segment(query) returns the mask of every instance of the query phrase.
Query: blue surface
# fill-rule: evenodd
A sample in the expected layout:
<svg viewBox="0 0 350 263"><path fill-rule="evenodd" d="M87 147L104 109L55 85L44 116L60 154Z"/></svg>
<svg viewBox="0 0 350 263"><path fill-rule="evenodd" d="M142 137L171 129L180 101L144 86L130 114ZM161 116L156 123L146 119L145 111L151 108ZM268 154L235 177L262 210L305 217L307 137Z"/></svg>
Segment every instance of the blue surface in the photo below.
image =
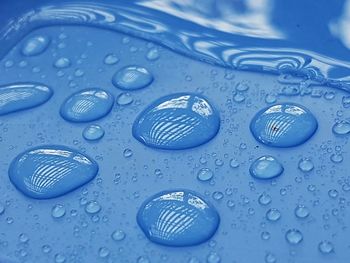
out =
<svg viewBox="0 0 350 263"><path fill-rule="evenodd" d="M252 5L250 1L190 3L186 6L181 2L164 1L163 5L156 1L120 1L103 5L90 2L82 4L64 2L47 6L50 2L10 2L6 0L0 3L1 38L0 85L22 82L41 83L53 89L53 97L38 107L9 114L0 117L0 216L0 262L152 262L230 262L323 262L346 263L349 255L349 207L350 179L346 160L350 158L348 150L348 134L338 135L331 130L335 124L349 121L349 93L329 86L347 89L348 48L341 33L342 23L346 24L347 2L330 3L323 1L263 1ZM217 110L221 120L219 132L209 141L198 147L175 151L148 148L133 137L132 128L137 117L157 99L175 93L194 93L206 97ZM218 229L210 240L199 245L187 247L162 246L149 240L137 223L137 214L145 201L156 194L171 189L188 189L199 194L216 208L221 220ZM72 148L95 160L100 168L97 176L90 183L58 198L39 200L27 197L17 190L8 177L9 164L22 152L35 147L53 144ZM66 98L77 92L90 88L102 88L118 99L123 92L112 84L112 78L121 68L138 64L153 73L154 81L145 88L129 92L104 118L94 121L104 129L106 135L98 141L90 142L82 137L83 130L92 123L68 122L60 116L59 111ZM273 148L257 141L250 132L250 122L259 110L276 103L297 103L309 109L317 119L318 128L314 135L302 145L289 148ZM254 160L264 155L274 156L284 167L283 175L269 180L257 180L250 175L249 169ZM37 35L47 36L51 42L42 53L34 56L23 56L22 49L26 40ZM268 25L283 33L283 37L269 39L270 34L263 30L264 18L268 18ZM199 180L198 175L204 168L213 172L209 180ZM328 80L324 82L310 71L310 65L319 70ZM286 64L298 68L296 76L287 75ZM235 71L232 67L261 71L262 73ZM70 60L62 67L55 65L61 57ZM229 67L225 68L198 61L201 59ZM271 71L284 74L279 77L265 73ZM165 46L196 59L179 55ZM238 61L231 54L239 51ZM283 70L275 70L281 61ZM136 39L133 34L149 40ZM316 18L309 19L311 12Z"/></svg>

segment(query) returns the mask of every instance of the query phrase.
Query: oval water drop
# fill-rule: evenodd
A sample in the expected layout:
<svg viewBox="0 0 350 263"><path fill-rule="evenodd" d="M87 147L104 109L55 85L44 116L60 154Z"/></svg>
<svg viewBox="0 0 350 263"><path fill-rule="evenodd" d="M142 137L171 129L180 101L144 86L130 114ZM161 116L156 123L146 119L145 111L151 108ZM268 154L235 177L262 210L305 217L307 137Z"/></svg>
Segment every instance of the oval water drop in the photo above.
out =
<svg viewBox="0 0 350 263"><path fill-rule="evenodd" d="M250 174L254 177L258 179L269 179L274 178L282 174L284 170L284 169L282 165L275 157L271 156L262 156L254 161L250 167Z"/></svg>
<svg viewBox="0 0 350 263"><path fill-rule="evenodd" d="M51 145L32 148L18 155L12 162L9 169L9 177L14 186L24 194L29 197L40 199L47 199L61 196L85 184L94 178L98 171L98 166L96 162L88 157L77 151L64 146Z"/></svg>
<svg viewBox="0 0 350 263"><path fill-rule="evenodd" d="M58 59L54 62L54 67L58 68L59 69L67 68L71 65L71 61L68 58L62 57Z"/></svg>
<svg viewBox="0 0 350 263"><path fill-rule="evenodd" d="M199 244L204 242L211 238L217 230L220 220L220 218L215 208L196 193L188 190L172 190L158 193L145 201L142 205L137 216L137 222L146 236L153 242L164 245L171 246L190 246Z"/></svg>
<svg viewBox="0 0 350 263"><path fill-rule="evenodd" d="M25 41L25 42L22 48L22 54L26 56L33 56L38 55L44 52L47 48L50 42L50 38L46 36L42 35L36 35L38 36L34 36Z"/></svg>
<svg viewBox="0 0 350 263"><path fill-rule="evenodd" d="M47 86L42 84L36 83L15 83L7 85L0 86L0 116L3 115L39 106L48 101L53 95L53 91Z"/></svg>
<svg viewBox="0 0 350 263"><path fill-rule="evenodd" d="M341 121L340 121L334 124L332 128L333 133L337 135L346 135L350 133L350 122L345 120Z"/></svg>
<svg viewBox="0 0 350 263"><path fill-rule="evenodd" d="M101 118L107 115L111 111L114 101L113 95L106 91L101 89L95 88L90 89L86 89L75 93L66 99L66 100L62 105L60 111L61 116L67 121L76 122L87 122L96 120Z"/></svg>
<svg viewBox="0 0 350 263"><path fill-rule="evenodd" d="M289 244L295 245L301 243L303 239L303 236L301 232L297 229L290 229L286 232L285 237L286 239Z"/></svg>
<svg viewBox="0 0 350 263"><path fill-rule="evenodd" d="M334 252L334 247L332 242L325 240L323 241L322 241L318 244L318 248L321 253L324 254L329 254L333 252Z"/></svg>
<svg viewBox="0 0 350 263"><path fill-rule="evenodd" d="M138 140L148 146L155 148L178 150L195 147L205 143L212 139L218 132L220 125L220 119L219 114L213 106L208 101L208 100L200 95L189 93L178 93L162 97L151 104L138 116L133 125L133 136Z"/></svg>
<svg viewBox="0 0 350 263"><path fill-rule="evenodd" d="M103 137L105 133L104 129L100 126L95 124L91 124L84 129L82 134L84 138L85 139L89 141L94 141L99 140Z"/></svg>
<svg viewBox="0 0 350 263"><path fill-rule="evenodd" d="M291 147L299 145L305 142L316 132L318 125L317 120L311 112L303 106L292 103L284 103L282 104L276 104L263 109L256 114L252 120L250 125L250 129L255 139L267 145L274 147Z"/></svg>
<svg viewBox="0 0 350 263"><path fill-rule="evenodd" d="M153 76L146 68L138 66L128 66L121 69L114 75L112 79L112 83L118 88L126 90L135 90L144 88L152 83L153 79Z"/></svg>
<svg viewBox="0 0 350 263"><path fill-rule="evenodd" d="M119 59L117 55L115 54L109 53L111 54L107 54L104 59L104 63L107 65L113 65L119 62Z"/></svg>

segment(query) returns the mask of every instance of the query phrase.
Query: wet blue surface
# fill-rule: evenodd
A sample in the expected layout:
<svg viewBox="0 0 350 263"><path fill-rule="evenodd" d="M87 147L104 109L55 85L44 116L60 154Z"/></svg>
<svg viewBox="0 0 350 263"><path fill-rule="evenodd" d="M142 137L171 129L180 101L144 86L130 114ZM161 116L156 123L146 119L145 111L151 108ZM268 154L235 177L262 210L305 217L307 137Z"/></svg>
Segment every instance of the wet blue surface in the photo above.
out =
<svg viewBox="0 0 350 263"><path fill-rule="evenodd" d="M283 69L287 65L305 65L317 67L327 77L346 82L348 53L345 42L339 41L341 20L346 22L347 3L330 4L310 1L303 2L304 9L296 2L265 1L253 4L248 1L230 3L226 1L208 2L199 5L170 2L144 1L128 2L120 1L114 5L78 4L61 4L43 8L39 2L27 8L37 7L20 22L13 21L7 34L1 31L8 39L0 49L4 57L0 62L0 85L22 82L41 83L53 89L53 95L47 102L37 107L4 115L0 117L0 217L0 261L11 262L171 262L298 262L327 262L342 263L348 260L350 243L348 237L350 179L346 160L350 157L348 151L349 93L323 85L314 75L306 80L302 69L299 76L285 74L277 76L267 74L237 71L232 68L231 62L241 64L240 68L268 72L282 61ZM197 147L180 150L164 150L144 145L133 137L132 128L139 115L157 99L176 93L200 94L214 106L220 116L220 130L208 142ZM207 242L188 247L164 246L150 240L137 222L137 215L145 201L160 192L172 189L188 189L199 194L214 207L221 219L217 231ZM97 176L87 184L56 198L40 200L23 195L10 181L8 171L11 163L21 152L43 145L60 145L74 149L94 160L100 166ZM318 131L301 145L288 148L271 147L257 141L250 131L250 123L258 111L277 103L296 103L310 110L318 121ZM60 109L65 100L73 94L91 88L101 88L114 96L112 110L102 118L88 123L69 122L60 116ZM144 89L124 91L115 87L112 82L115 73L128 65L138 65L152 72L153 82ZM274 156L284 167L283 175L267 180L256 180L248 171L255 160L264 155ZM51 41L43 53L33 56L23 56L22 49L26 40L37 35L47 36ZM87 141L83 136L84 129L91 124L101 125L106 134L97 141ZM12 8L18 13L28 4L18 5L3 0L0 21L8 21ZM263 27L264 17L285 36L274 38ZM226 68L198 61L169 50L166 46L192 57L230 66ZM157 42L163 45L131 37L133 33ZM75 26L53 25L60 21L66 25L68 17ZM323 14L314 19L305 19L311 11L315 14ZM238 63L230 54L240 50ZM258 48L259 52L245 52L248 47ZM281 54L277 47L284 47L287 53ZM240 24L235 21L249 21L249 26ZM273 47L273 52L266 53L266 47ZM346 60L340 68L338 59ZM297 47L297 53L289 53Z"/></svg>

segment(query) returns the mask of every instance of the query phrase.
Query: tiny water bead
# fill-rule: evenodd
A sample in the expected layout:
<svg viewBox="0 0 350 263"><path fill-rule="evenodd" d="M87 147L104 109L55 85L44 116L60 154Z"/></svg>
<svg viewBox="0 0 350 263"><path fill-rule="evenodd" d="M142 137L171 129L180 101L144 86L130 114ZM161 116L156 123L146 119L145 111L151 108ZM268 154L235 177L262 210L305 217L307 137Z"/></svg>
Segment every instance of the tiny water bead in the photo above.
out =
<svg viewBox="0 0 350 263"><path fill-rule="evenodd" d="M38 55L42 53L46 50L49 45L50 41L50 39L48 36L38 35L36 36L34 36L26 40L23 46L21 51L23 55L28 56L33 56Z"/></svg>
<svg viewBox="0 0 350 263"><path fill-rule="evenodd" d="M334 134L339 135L346 135L350 133L350 122L345 120L341 121L340 121L334 124L332 130Z"/></svg>
<svg viewBox="0 0 350 263"><path fill-rule="evenodd" d="M266 214L266 218L268 221L273 222L277 221L281 218L281 214L279 210L274 208L270 209L269 209Z"/></svg>
<svg viewBox="0 0 350 263"><path fill-rule="evenodd" d="M221 261L221 257L215 252L210 252L208 256L207 257L207 263L220 263Z"/></svg>
<svg viewBox="0 0 350 263"><path fill-rule="evenodd" d="M133 102L133 98L131 94L124 92L126 93L122 93L119 95L118 96L116 101L119 106L125 106L131 104Z"/></svg>
<svg viewBox="0 0 350 263"><path fill-rule="evenodd" d="M96 175L98 171L98 166L96 162L90 158L77 151L64 146L51 145L41 146L30 149L20 154L12 161L8 172L10 180L17 189L27 196L38 199L47 199L57 197L68 193L92 180Z"/></svg>
<svg viewBox="0 0 350 263"><path fill-rule="evenodd" d="M259 179L269 179L277 177L283 173L284 169L282 165L275 157L271 156L262 156L254 161L251 165L249 170L251 175L256 178Z"/></svg>
<svg viewBox="0 0 350 263"><path fill-rule="evenodd" d="M114 54L110 53L112 54L107 54L104 59L104 64L109 65L113 65L118 63L119 61L119 59L117 55L115 54Z"/></svg>
<svg viewBox="0 0 350 263"><path fill-rule="evenodd" d="M127 148L126 148L123 153L123 156L126 158L128 158L132 156L133 155L133 151L131 149Z"/></svg>
<svg viewBox="0 0 350 263"><path fill-rule="evenodd" d="M59 69L67 68L71 65L71 61L68 58L62 57L58 59L54 62L54 67L58 68Z"/></svg>
<svg viewBox="0 0 350 263"><path fill-rule="evenodd" d="M108 257L110 253L109 249L105 247L101 247L98 252L99 256L99 257L104 258Z"/></svg>
<svg viewBox="0 0 350 263"><path fill-rule="evenodd" d="M0 116L3 115L31 108L36 107L43 104L49 100L53 96L53 91L47 86L42 84L36 83L15 83L2 86L0 86Z"/></svg>
<svg viewBox="0 0 350 263"><path fill-rule="evenodd" d="M286 232L285 237L286 239L289 244L295 245L301 243L303 239L303 236L301 232L297 229L290 229Z"/></svg>
<svg viewBox="0 0 350 263"><path fill-rule="evenodd" d="M265 256L265 263L276 263L277 261L276 257L275 255L271 253L267 253Z"/></svg>
<svg viewBox="0 0 350 263"><path fill-rule="evenodd" d="M89 141L95 141L99 140L103 137L105 133L104 129L100 126L95 124L91 124L84 129L82 134L83 138Z"/></svg>
<svg viewBox="0 0 350 263"><path fill-rule="evenodd" d="M197 178L199 181L203 181L203 182L211 180L213 178L214 174L212 170L208 168L204 168L200 169L197 173Z"/></svg>
<svg viewBox="0 0 350 263"><path fill-rule="evenodd" d="M64 263L66 262L66 258L63 254L59 253L58 252L55 256L55 263Z"/></svg>
<svg viewBox="0 0 350 263"><path fill-rule="evenodd" d="M314 169L314 165L311 159L307 158L302 158L299 162L298 164L298 168L303 172L309 172L313 170Z"/></svg>
<svg viewBox="0 0 350 263"><path fill-rule="evenodd" d="M86 204L85 209L86 213L90 214L94 214L98 213L101 209L101 207L99 203L97 201L93 200L91 201L90 201Z"/></svg>
<svg viewBox="0 0 350 263"><path fill-rule="evenodd" d="M208 100L200 95L191 93L178 93L162 97L152 103L138 116L133 125L133 136L138 140L148 146L156 148L175 150L185 149L195 147L208 142L218 133L220 125L220 119L219 114L213 106L208 101Z"/></svg>
<svg viewBox="0 0 350 263"><path fill-rule="evenodd" d="M153 80L153 76L146 68L138 66L128 66L121 69L113 76L112 81L113 85L117 87L118 88L126 90L135 90L144 88L151 84Z"/></svg>
<svg viewBox="0 0 350 263"><path fill-rule="evenodd" d="M62 105L60 111L61 116L67 121L76 122L87 122L96 120L101 118L107 115L111 110L114 103L114 98L112 94L104 90L96 88L86 89L75 93L68 97Z"/></svg>
<svg viewBox="0 0 350 263"><path fill-rule="evenodd" d="M172 190L158 193L145 201L140 208L137 217L137 221L144 234L153 242L164 245L171 246L193 246L207 241L213 236L219 226L220 218L215 208L198 194L189 190Z"/></svg>
<svg viewBox="0 0 350 263"><path fill-rule="evenodd" d="M121 241L125 239L126 235L124 231L122 230L117 230L113 232L111 236L114 241Z"/></svg>
<svg viewBox="0 0 350 263"><path fill-rule="evenodd" d="M330 241L324 240L325 241L321 241L318 245L318 248L321 253L324 254L329 254L333 252L334 252L334 247L332 243Z"/></svg>
<svg viewBox="0 0 350 263"><path fill-rule="evenodd" d="M250 125L250 130L257 141L273 147L290 147L297 146L306 142L316 132L318 125L317 121L312 113L303 106L292 103L284 103L282 104L276 104L263 109L256 114L253 118Z"/></svg>
<svg viewBox="0 0 350 263"><path fill-rule="evenodd" d="M259 204L265 206L271 203L272 201L272 199L270 195L264 192L264 193L261 194L258 199Z"/></svg>
<svg viewBox="0 0 350 263"><path fill-rule="evenodd" d="M64 206L65 205L57 204L55 205L54 205L51 211L51 214L53 218L59 218L63 217L66 213L66 210Z"/></svg>
<svg viewBox="0 0 350 263"><path fill-rule="evenodd" d="M159 59L160 56L159 51L157 48L152 48L147 52L146 57L149 61L155 61L155 60Z"/></svg>
<svg viewBox="0 0 350 263"><path fill-rule="evenodd" d="M229 163L231 168L238 168L239 166L239 162L236 158L232 158L230 161L230 163Z"/></svg>
<svg viewBox="0 0 350 263"><path fill-rule="evenodd" d="M295 209L294 212L296 217L302 219L306 218L308 217L310 213L308 208L306 206L302 205L298 205Z"/></svg>

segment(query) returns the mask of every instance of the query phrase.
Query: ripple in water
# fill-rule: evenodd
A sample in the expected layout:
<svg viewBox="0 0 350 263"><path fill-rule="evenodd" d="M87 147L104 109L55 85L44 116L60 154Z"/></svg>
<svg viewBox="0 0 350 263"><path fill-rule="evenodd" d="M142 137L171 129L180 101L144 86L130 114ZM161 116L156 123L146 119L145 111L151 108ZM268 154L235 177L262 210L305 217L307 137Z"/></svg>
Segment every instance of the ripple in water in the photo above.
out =
<svg viewBox="0 0 350 263"><path fill-rule="evenodd" d="M128 66L121 69L114 75L112 79L112 83L118 88L125 90L135 90L144 88L151 84L153 80L153 76L146 68L138 66Z"/></svg>
<svg viewBox="0 0 350 263"><path fill-rule="evenodd" d="M51 145L32 148L18 155L12 162L8 171L10 180L17 189L27 196L38 199L47 199L61 196L85 184L93 179L96 175L98 171L98 166L96 162L90 158L77 151L64 146Z"/></svg>
<svg viewBox="0 0 350 263"><path fill-rule="evenodd" d="M269 179L277 177L283 173L284 169L282 165L275 157L271 156L262 156L254 161L250 167L250 174L254 177L258 179Z"/></svg>
<svg viewBox="0 0 350 263"><path fill-rule="evenodd" d="M96 120L101 118L107 115L111 110L114 103L114 98L112 94L104 90L96 88L93 88L80 91L68 97L62 105L60 111L61 116L67 121L76 122L87 122Z"/></svg>
<svg viewBox="0 0 350 263"><path fill-rule="evenodd" d="M53 96L53 91L47 86L42 84L36 83L14 83L16 84L11 84L0 86L0 116L19 111L32 108L41 105L49 100Z"/></svg>
<svg viewBox="0 0 350 263"><path fill-rule="evenodd" d="M34 36L26 40L23 46L21 51L24 56L34 56L38 55L42 53L46 50L50 43L50 38L46 36L40 35L36 36Z"/></svg>
<svg viewBox="0 0 350 263"><path fill-rule="evenodd" d="M144 202L139 210L137 217L137 221L143 232L151 241L162 245L173 246L193 246L207 241L213 236L219 226L220 218L215 208L198 194L188 190L172 190L159 193L151 197Z"/></svg>
<svg viewBox="0 0 350 263"><path fill-rule="evenodd" d="M277 104L263 109L256 114L252 120L250 125L250 129L255 139L269 146L276 147L290 147L297 146L306 142L316 132L318 125L317 120L311 112L303 106L292 103L284 103L282 104Z"/></svg>
<svg viewBox="0 0 350 263"><path fill-rule="evenodd" d="M177 150L195 147L205 143L212 139L218 132L220 125L220 119L219 114L213 106L208 101L208 100L200 95L189 93L179 93L162 97L151 104L138 116L133 125L133 134L136 139L148 146L156 148Z"/></svg>

